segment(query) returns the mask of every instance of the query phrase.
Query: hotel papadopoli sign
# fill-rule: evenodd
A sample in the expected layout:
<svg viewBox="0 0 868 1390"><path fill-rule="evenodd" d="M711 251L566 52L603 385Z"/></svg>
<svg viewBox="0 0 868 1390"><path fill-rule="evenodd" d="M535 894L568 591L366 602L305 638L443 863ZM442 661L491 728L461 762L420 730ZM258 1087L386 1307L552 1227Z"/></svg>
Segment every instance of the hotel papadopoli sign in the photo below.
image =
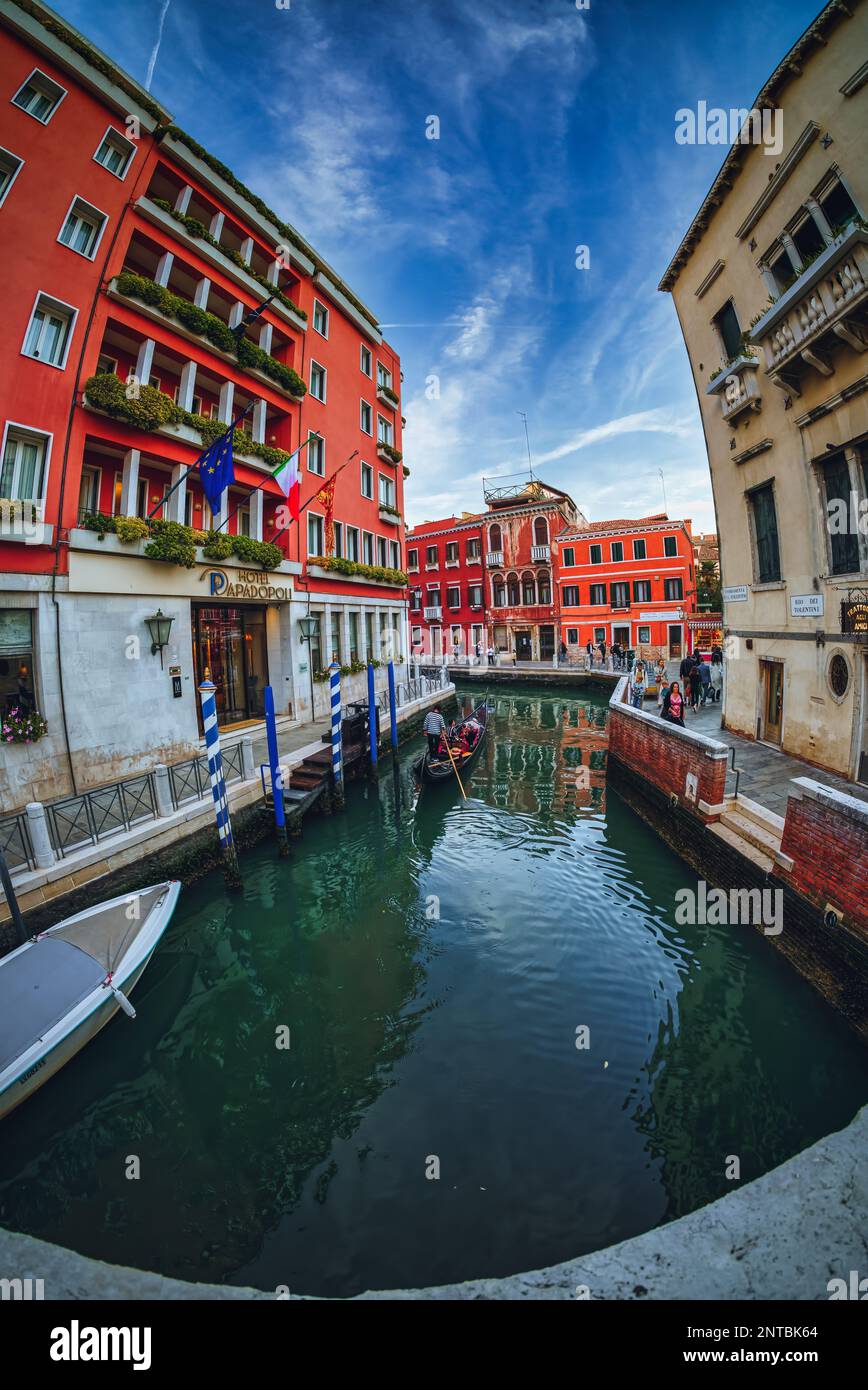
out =
<svg viewBox="0 0 868 1390"><path fill-rule="evenodd" d="M227 571L213 568L203 571L200 579L206 582L208 595L216 599L249 600L272 603L289 601L292 594L288 586L271 584L269 574L263 571L237 570Z"/></svg>
<svg viewBox="0 0 868 1390"><path fill-rule="evenodd" d="M848 593L841 603L841 634L855 634L868 643L868 590L853 590Z"/></svg>

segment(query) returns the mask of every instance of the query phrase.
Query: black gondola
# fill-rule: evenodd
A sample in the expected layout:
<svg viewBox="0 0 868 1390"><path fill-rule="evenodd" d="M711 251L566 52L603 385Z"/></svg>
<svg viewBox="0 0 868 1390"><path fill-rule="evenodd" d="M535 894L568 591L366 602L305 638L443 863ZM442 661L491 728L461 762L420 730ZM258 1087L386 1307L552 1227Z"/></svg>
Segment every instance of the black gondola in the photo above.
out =
<svg viewBox="0 0 868 1390"><path fill-rule="evenodd" d="M450 731L450 746L455 765L460 775L477 759L484 743L487 730L488 710L487 696L466 718L455 723ZM435 757L426 751L413 765L414 772L420 781L438 784L456 780L452 761L445 752ZM471 747L464 747L464 734L476 730L476 736Z"/></svg>

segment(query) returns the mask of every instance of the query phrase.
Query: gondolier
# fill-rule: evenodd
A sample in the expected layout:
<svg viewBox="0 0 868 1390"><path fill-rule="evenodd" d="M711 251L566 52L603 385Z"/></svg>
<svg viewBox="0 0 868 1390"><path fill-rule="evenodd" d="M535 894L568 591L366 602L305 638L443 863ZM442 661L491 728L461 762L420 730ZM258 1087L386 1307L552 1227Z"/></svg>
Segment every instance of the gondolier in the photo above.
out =
<svg viewBox="0 0 868 1390"><path fill-rule="evenodd" d="M448 730L438 708L431 711L422 726L428 737L428 751L414 763L414 770L420 781L440 783L461 783L461 773L477 759L484 744L489 712L487 698L470 713ZM428 722L434 715L437 720L437 732L433 734Z"/></svg>
<svg viewBox="0 0 868 1390"><path fill-rule="evenodd" d="M439 751L441 738L447 728L438 704L426 714L423 724L423 732L427 735L429 755L435 758Z"/></svg>

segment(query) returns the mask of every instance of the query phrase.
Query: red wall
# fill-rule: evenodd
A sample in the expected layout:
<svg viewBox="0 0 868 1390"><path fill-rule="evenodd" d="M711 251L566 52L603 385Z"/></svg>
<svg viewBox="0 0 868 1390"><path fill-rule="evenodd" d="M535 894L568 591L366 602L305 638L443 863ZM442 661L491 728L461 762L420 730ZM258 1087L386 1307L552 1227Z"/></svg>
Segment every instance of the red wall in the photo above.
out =
<svg viewBox="0 0 868 1390"><path fill-rule="evenodd" d="M701 801L712 807L720 805L724 799L727 758L726 748L718 754L708 749L701 737L624 706L611 704L609 723L609 747L611 754L653 785L678 798L679 804L704 822L718 819L717 815L704 813L698 808ZM696 798L692 801L685 796L686 780L688 773L696 775L698 788Z"/></svg>
<svg viewBox="0 0 868 1390"><path fill-rule="evenodd" d="M411 595L414 590L422 590L419 609L410 608L410 626L422 628L423 652L431 651L430 628L440 626L442 630L442 649L447 655L452 653L451 626L456 625L462 628L462 654L471 638L467 635L475 624L481 627L483 648L487 645L485 630L485 588L486 578L482 548L482 531L479 524L453 518L416 527L407 536L408 566L410 553L414 548L418 553L418 570L408 573ZM428 604L429 584L439 584L442 613L440 622L424 619L424 607ZM458 545L458 565L446 565L446 546L451 543ZM481 590L481 605L475 609L470 606L469 589L472 584ZM481 558L475 563L467 557L468 543L477 540ZM437 568L432 570L427 569L427 549L432 546L437 548ZM460 602L457 608L450 607L447 600L449 588L458 586Z"/></svg>
<svg viewBox="0 0 868 1390"><path fill-rule="evenodd" d="M855 924L868 941L868 905L866 901L866 880L868 876L868 821L864 804L860 811L823 794L825 789L820 789L820 800L809 794L789 797L780 851L794 862L789 873L778 867L775 872L822 910L829 901L848 916L849 924Z"/></svg>

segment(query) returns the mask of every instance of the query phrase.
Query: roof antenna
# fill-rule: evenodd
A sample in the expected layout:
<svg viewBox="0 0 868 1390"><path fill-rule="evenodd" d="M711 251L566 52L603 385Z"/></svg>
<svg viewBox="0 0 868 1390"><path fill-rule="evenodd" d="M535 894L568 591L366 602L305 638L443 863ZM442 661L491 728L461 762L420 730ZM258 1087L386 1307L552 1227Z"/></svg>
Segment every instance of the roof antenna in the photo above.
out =
<svg viewBox="0 0 868 1390"><path fill-rule="evenodd" d="M664 511L668 518L668 512L665 487L665 478L663 469L659 467L658 471L661 482L663 493Z"/></svg>
<svg viewBox="0 0 868 1390"><path fill-rule="evenodd" d="M526 437L527 449L529 468L529 474L531 481L534 478L529 438L527 419L526 413L522 411L515 412L523 419Z"/></svg>

